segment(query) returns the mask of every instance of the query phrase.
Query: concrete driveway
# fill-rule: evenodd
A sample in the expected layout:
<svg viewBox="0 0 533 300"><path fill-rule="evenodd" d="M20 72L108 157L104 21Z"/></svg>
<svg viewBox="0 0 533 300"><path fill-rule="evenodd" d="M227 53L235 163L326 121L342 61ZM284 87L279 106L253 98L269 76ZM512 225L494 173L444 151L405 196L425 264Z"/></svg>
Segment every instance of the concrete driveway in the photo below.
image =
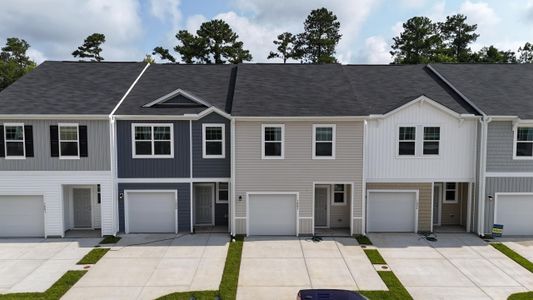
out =
<svg viewBox="0 0 533 300"><path fill-rule="evenodd" d="M429 242L415 234L370 234L369 236L373 243L378 249L393 271L415 299L506 299L511 294L533 289L533 274L523 268L473 234L437 234L438 242Z"/></svg>
<svg viewBox="0 0 533 300"><path fill-rule="evenodd" d="M65 295L63 299L153 299L173 292L197 290L217 290L221 280L225 262L229 240L229 236L225 234L206 233L202 234L167 235L163 234L136 234L123 236L119 243L114 247Z"/></svg>
<svg viewBox="0 0 533 300"><path fill-rule="evenodd" d="M320 242L316 243L307 238L285 237L255 237L245 239L242 256L237 295L237 299L295 299L298 291L304 288L337 288L355 290L386 290L386 287L355 239L351 238L327 238Z"/></svg>
<svg viewBox="0 0 533 300"><path fill-rule="evenodd" d="M498 241L503 243L510 248L522 256L526 258L533 263L533 237L516 237L502 238L497 238Z"/></svg>
<svg viewBox="0 0 533 300"><path fill-rule="evenodd" d="M66 272L70 270L82 269L75 264L95 246L102 238L97 239L0 239L0 293L29 292L42 292L46 290Z"/></svg>

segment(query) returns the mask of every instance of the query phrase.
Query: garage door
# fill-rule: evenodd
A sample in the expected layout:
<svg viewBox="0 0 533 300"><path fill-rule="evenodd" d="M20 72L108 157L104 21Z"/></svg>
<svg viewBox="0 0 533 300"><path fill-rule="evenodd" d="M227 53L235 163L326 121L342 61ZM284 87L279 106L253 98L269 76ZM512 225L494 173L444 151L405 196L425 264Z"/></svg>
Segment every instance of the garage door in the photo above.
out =
<svg viewBox="0 0 533 300"><path fill-rule="evenodd" d="M291 194L283 195L250 195L249 198L249 215L248 215L249 227L248 235L297 235L296 228L296 196Z"/></svg>
<svg viewBox="0 0 533 300"><path fill-rule="evenodd" d="M495 223L504 225L503 235L533 235L533 219L532 215L533 209L533 194L527 195L497 195L495 215Z"/></svg>
<svg viewBox="0 0 533 300"><path fill-rule="evenodd" d="M127 212L126 233L173 233L177 232L177 205L175 192L137 192L127 191Z"/></svg>
<svg viewBox="0 0 533 300"><path fill-rule="evenodd" d="M415 192L395 192L369 191L367 203L367 232L416 232L416 203L417 201Z"/></svg>
<svg viewBox="0 0 533 300"><path fill-rule="evenodd" d="M0 196L0 237L44 237L44 202L42 196Z"/></svg>

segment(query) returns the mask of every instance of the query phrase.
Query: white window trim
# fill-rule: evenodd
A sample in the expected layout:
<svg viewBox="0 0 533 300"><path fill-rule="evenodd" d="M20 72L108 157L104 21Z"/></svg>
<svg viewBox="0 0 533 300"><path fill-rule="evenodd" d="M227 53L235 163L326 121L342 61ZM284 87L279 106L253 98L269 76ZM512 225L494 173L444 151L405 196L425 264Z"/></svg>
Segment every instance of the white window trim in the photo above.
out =
<svg viewBox="0 0 533 300"><path fill-rule="evenodd" d="M174 158L174 142L173 123L132 123L131 128L132 136L131 134L132 152L132 158L136 159L139 158L141 159L146 158ZM151 144L152 154L155 150L154 145L155 140L154 137L154 127L166 127L170 127L170 154L166 155L159 154L157 155L153 154L149 155L137 155L135 145L136 140L135 139L135 127L151 127L151 140L152 146Z"/></svg>
<svg viewBox="0 0 533 300"><path fill-rule="evenodd" d="M343 192L337 191L335 191L335 185L337 184L333 184L331 190L332 190L331 201L331 205L334 206L346 206L347 204L347 195L346 190L347 192L346 184L340 184L344 186L344 188ZM343 193L343 202L335 202L335 194L338 193Z"/></svg>
<svg viewBox="0 0 533 300"><path fill-rule="evenodd" d="M442 203L445 204L457 204L458 202L458 196L459 184L456 182L445 182L443 185L443 190ZM447 188L447 183L454 183L455 185L455 195L454 200L447 200L446 197L446 192L452 190Z"/></svg>
<svg viewBox="0 0 533 300"><path fill-rule="evenodd" d="M441 149L440 144L441 146L442 129L441 126L437 125L433 126L429 125L423 125L422 128L422 151L421 156L426 157L439 157L441 153ZM439 139L437 140L426 140L425 137L425 128L439 128ZM437 142L438 144L438 154L424 154L424 146L425 142Z"/></svg>
<svg viewBox="0 0 533 300"><path fill-rule="evenodd" d="M399 125L397 126L396 135L396 157L403 158L408 158L417 157L417 142L418 126L416 125L407 124L405 125ZM400 128L404 128L402 127L414 127L415 129L415 139L413 140L400 140ZM414 154L410 154L408 155L399 153L400 146L400 142L414 142L415 149Z"/></svg>
<svg viewBox="0 0 533 300"><path fill-rule="evenodd" d="M285 139L285 125L283 124L262 124L261 129L261 152L262 158L263 160L276 159L284 159L284 155L285 153L284 149ZM266 156L265 153L265 129L266 127L270 127L281 128L281 156Z"/></svg>
<svg viewBox="0 0 533 300"><path fill-rule="evenodd" d="M207 159L221 159L225 158L225 124L219 123L203 123L202 126L202 158ZM207 141L206 138L206 128L209 127L218 127L222 129L222 139L219 141L222 142L222 154L220 155L208 155L206 152L207 147L206 146ZM220 140L213 140L211 141L217 142Z"/></svg>
<svg viewBox="0 0 533 300"><path fill-rule="evenodd" d="M532 124L527 126L523 125L525 126L518 126L514 129L513 148L513 160L533 160L533 156L517 156L517 152L516 154L517 148L517 143L520 142L517 140L518 134L518 129L521 128L533 128ZM533 143L533 140L532 142L526 141L520 141L521 143Z"/></svg>
<svg viewBox="0 0 533 300"><path fill-rule="evenodd" d="M4 133L3 131L4 137L4 147L5 159L10 159L15 160L26 159L25 138L25 134L24 123L5 123L3 124L4 128ZM9 156L7 152L7 143L9 142L22 142L23 146L23 155L21 156ZM22 137L23 137L22 141L18 140L8 140L7 137L7 127L22 127Z"/></svg>
<svg viewBox="0 0 533 300"><path fill-rule="evenodd" d="M312 139L312 159L335 159L336 155L336 125L334 124L313 124ZM317 141L316 138L316 129L319 128L331 128L332 130L332 141L331 139L332 147L332 155L330 156L317 156L316 153L316 144L319 143L330 143L330 141Z"/></svg>
<svg viewBox="0 0 533 300"><path fill-rule="evenodd" d="M216 185L216 204L228 204L230 195L229 190L229 183L227 183L228 185L227 192L228 190L228 200L220 200L219 197L220 186L220 182L217 182Z"/></svg>
<svg viewBox="0 0 533 300"><path fill-rule="evenodd" d="M80 143L79 128L79 124L77 123L58 123L58 145L59 159L80 159ZM77 145L77 155L62 155L61 146L62 139L61 138L61 127L76 127L77 131L77 141L76 139ZM74 140L66 140L63 142L74 142Z"/></svg>

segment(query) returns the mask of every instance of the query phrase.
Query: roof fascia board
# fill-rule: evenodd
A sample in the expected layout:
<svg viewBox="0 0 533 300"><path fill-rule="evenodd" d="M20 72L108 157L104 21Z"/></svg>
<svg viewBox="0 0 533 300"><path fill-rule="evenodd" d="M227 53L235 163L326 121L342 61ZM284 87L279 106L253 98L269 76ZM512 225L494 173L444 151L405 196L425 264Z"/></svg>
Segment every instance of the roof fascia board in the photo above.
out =
<svg viewBox="0 0 533 300"><path fill-rule="evenodd" d="M289 116L285 117L279 116L240 116L236 117L234 116L233 118L238 121L298 121L356 121L363 121L369 118L365 116Z"/></svg>
<svg viewBox="0 0 533 300"><path fill-rule="evenodd" d="M110 117L107 114L103 115L89 115L67 114L63 114L65 115L59 114L0 114L0 119L7 120L21 119L34 120L52 120L56 119L71 120L106 120Z"/></svg>
<svg viewBox="0 0 533 300"><path fill-rule="evenodd" d="M134 120L198 120L211 113L216 113L226 118L231 120L232 116L217 108L213 106L197 114L170 115L114 115L115 118L125 120L123 119Z"/></svg>
<svg viewBox="0 0 533 300"><path fill-rule="evenodd" d="M458 119L473 118L479 118L472 114L460 114L431 99L426 96L422 95L407 103L388 112L384 114L380 115L370 115L369 117L372 119L382 118L386 118L396 113L416 104L421 103L427 103L440 110Z"/></svg>
<svg viewBox="0 0 533 300"><path fill-rule="evenodd" d="M112 111L109 115L108 117L110 118L114 115L116 111L120 106L126 98L137 83L140 79L144 73L148 68L150 65L150 63L147 63L146 65L125 93Z"/></svg>
<svg viewBox="0 0 533 300"><path fill-rule="evenodd" d="M475 105L473 101L472 101L458 89L449 81L441 74L434 68L429 64L427 64L428 69L430 70L455 92L467 103L485 117L488 115L476 105Z"/></svg>
<svg viewBox="0 0 533 300"><path fill-rule="evenodd" d="M232 117L231 115L218 108L214 106L212 106L207 109L203 111L198 114L198 117L201 118L213 112L218 114L226 118L227 119L231 119Z"/></svg>
<svg viewBox="0 0 533 300"><path fill-rule="evenodd" d="M180 95L181 95L199 104L203 105L207 107L213 106L206 101L188 92L181 89L177 89L173 91L151 102L147 104L143 105L143 107L148 108L160 103L164 102L169 99L175 96Z"/></svg>

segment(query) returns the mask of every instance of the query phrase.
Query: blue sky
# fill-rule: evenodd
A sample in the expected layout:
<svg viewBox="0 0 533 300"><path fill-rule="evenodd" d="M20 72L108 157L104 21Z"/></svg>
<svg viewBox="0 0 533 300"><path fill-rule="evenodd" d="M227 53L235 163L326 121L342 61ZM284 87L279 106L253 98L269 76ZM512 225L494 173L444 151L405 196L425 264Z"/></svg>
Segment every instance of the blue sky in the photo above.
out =
<svg viewBox="0 0 533 300"><path fill-rule="evenodd" d="M74 1L64 0L3 0L0 12L0 39L3 43L7 37L15 36L26 39L32 46L30 56L39 62L47 59L58 60L72 60L70 53L92 32L106 33L107 41L103 46L103 56L108 60L140 60L156 46L161 45L170 48L176 44L175 33L181 29L196 30L202 22L214 18L223 19L229 23L252 54L255 62L265 62L269 51L274 48L272 42L276 35L285 31L300 32L305 18L312 9L325 7L333 11L339 18L343 37L338 47L337 56L342 63L388 63L390 59L389 51L392 38L401 32L401 23L413 16L427 16L436 21L444 20L447 15L462 13L468 16L469 22L478 24L481 36L472 47L476 50L486 45L494 45L502 49L515 51L527 41L533 42L533 0L453 0L287 0L283 1L261 0L80 0Z"/></svg>

